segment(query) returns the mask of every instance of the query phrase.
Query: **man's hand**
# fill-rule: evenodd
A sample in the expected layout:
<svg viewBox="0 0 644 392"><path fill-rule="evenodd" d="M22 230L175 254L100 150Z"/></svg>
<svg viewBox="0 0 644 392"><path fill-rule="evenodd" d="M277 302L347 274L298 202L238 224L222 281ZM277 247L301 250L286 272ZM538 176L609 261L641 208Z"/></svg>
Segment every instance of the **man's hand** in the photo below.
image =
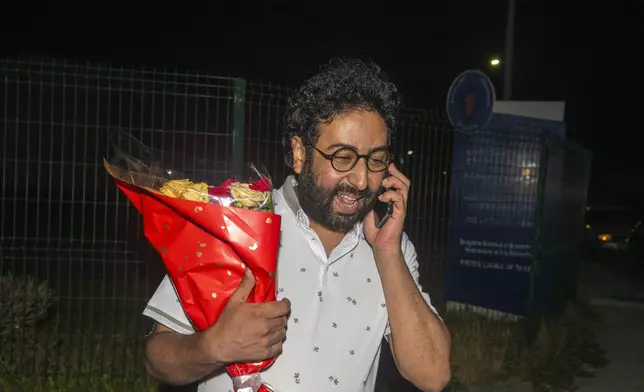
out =
<svg viewBox="0 0 644 392"><path fill-rule="evenodd" d="M146 368L153 377L171 385L185 385L212 375L221 368L231 363L240 362L258 362L275 357L281 352L286 331L287 315L290 310L290 303L287 299L277 302L250 304L246 302L256 282L252 274L248 271L231 297L215 324L204 331L185 335L174 332L164 326L158 324L148 340L146 347Z"/></svg>
<svg viewBox="0 0 644 392"><path fill-rule="evenodd" d="M257 281L248 268L245 275L242 279L239 286L230 298L215 324L200 334L201 347L206 357L215 363L257 362L272 358L280 354L286 336L287 316L290 311L290 302L287 298L279 301L264 303L246 303L247 299Z"/></svg>
<svg viewBox="0 0 644 392"><path fill-rule="evenodd" d="M392 188L381 195L380 200L384 202L393 202L393 211L392 215L382 228L378 229L375 225L375 216L373 210L368 213L364 220L363 228L366 239L374 250L374 253L399 253L401 250L401 242L405 218L407 210L407 202L410 184L410 180L397 169L393 163L389 168L390 176L385 178L382 183L383 188Z"/></svg>

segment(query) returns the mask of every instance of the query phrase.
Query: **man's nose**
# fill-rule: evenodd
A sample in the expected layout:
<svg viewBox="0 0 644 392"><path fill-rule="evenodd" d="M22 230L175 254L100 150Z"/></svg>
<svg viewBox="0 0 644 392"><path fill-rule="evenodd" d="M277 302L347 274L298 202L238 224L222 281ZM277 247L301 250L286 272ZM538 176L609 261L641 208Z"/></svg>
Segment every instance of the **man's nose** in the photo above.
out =
<svg viewBox="0 0 644 392"><path fill-rule="evenodd" d="M360 191L367 189L368 185L368 177L369 171L367 163L365 159L359 159L355 166L351 171L351 174L349 179L352 185L356 187Z"/></svg>

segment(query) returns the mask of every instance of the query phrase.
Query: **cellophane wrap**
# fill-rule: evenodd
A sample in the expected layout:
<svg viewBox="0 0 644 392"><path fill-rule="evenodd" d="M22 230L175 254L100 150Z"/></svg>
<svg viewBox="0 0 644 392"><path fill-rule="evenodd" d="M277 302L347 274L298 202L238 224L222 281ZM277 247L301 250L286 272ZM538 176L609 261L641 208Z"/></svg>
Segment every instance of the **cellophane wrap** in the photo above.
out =
<svg viewBox="0 0 644 392"><path fill-rule="evenodd" d="M161 152L150 148L123 131L110 136L110 156L104 162L106 168L120 189L142 215L144 234L160 255L177 293L183 309L196 331L203 331L214 324L243 277L247 268L251 270L257 282L247 302L258 303L276 300L276 273L281 217L273 213L272 184L269 176L249 163L246 175L231 176L220 182L213 184L199 177L213 177L202 173L188 174L185 169L164 166ZM268 392L271 388L263 384L259 373L273 363L274 358L262 362L233 364L226 367L238 392Z"/></svg>

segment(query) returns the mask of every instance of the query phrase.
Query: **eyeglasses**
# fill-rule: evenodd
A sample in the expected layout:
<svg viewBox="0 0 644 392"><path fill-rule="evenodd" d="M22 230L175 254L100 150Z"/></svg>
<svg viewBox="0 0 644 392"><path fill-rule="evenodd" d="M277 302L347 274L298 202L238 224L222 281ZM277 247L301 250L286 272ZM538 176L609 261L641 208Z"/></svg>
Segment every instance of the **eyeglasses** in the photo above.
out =
<svg viewBox="0 0 644 392"><path fill-rule="evenodd" d="M364 158L366 159L368 169L373 172L380 172L386 170L393 158L393 154L385 149L377 149L368 154L364 155L359 154L355 149L348 147L341 148L332 154L328 154L320 150L311 143L306 143L318 152L326 159L330 161L333 168L339 172L346 172L352 170L356 165L359 159Z"/></svg>

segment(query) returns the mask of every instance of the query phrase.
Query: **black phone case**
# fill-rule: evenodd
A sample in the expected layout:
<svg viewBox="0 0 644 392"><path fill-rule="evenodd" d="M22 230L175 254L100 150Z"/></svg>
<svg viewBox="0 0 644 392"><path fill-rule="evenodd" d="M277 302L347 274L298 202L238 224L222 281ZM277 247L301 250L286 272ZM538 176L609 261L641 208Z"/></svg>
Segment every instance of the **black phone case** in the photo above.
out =
<svg viewBox="0 0 644 392"><path fill-rule="evenodd" d="M390 218L393 211L393 206L392 202L383 202L378 200L374 208L375 216L375 223L377 228L381 228L386 222ZM385 193L388 189L381 187L380 194ZM384 178L390 176L388 170Z"/></svg>
<svg viewBox="0 0 644 392"><path fill-rule="evenodd" d="M381 228L387 221L390 218L393 211L393 206L391 202L384 202L378 201L374 209L375 215L375 222L377 228Z"/></svg>

